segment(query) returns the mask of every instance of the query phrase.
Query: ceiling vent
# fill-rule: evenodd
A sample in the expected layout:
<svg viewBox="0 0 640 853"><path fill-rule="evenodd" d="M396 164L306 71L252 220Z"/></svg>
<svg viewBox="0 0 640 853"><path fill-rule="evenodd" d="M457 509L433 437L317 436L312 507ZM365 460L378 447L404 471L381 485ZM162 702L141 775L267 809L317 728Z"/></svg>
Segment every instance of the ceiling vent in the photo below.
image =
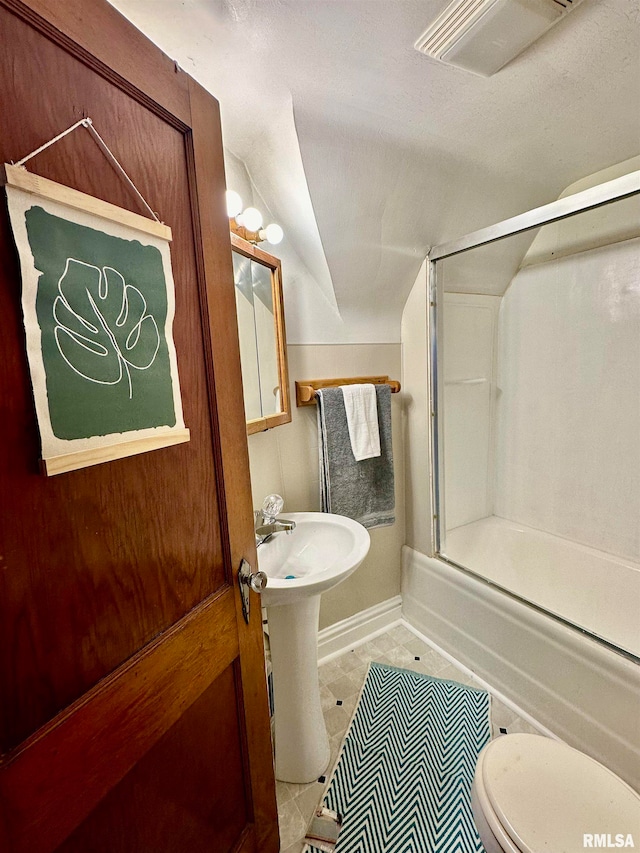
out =
<svg viewBox="0 0 640 853"><path fill-rule="evenodd" d="M580 4L581 0L454 0L415 43L415 48L428 56L485 77L491 76L524 50L573 8Z"/></svg>

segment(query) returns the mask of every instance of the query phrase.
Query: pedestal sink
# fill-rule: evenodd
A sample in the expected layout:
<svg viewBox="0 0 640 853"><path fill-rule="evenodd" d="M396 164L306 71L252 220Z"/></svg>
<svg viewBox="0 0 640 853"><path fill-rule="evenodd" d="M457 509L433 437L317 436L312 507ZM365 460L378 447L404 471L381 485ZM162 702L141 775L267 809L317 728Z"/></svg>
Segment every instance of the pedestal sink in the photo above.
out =
<svg viewBox="0 0 640 853"><path fill-rule="evenodd" d="M286 518L297 523L291 534L279 533L258 548L258 566L268 577L267 587L262 591L262 605L267 607L274 689L276 778L283 781L301 783L313 781L326 770L330 756L329 742L321 708L317 664L317 634L321 594L344 580L358 567L368 552L370 544L369 533L362 525L346 517L323 513L287 513Z"/></svg>

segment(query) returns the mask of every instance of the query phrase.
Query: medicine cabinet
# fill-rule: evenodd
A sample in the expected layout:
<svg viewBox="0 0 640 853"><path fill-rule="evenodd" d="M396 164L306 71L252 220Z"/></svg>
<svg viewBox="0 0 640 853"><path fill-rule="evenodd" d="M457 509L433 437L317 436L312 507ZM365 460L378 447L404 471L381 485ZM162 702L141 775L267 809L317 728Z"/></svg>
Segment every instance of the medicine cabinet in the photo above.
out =
<svg viewBox="0 0 640 853"><path fill-rule="evenodd" d="M281 265L279 259L235 234L231 234L232 251L244 398L248 434L259 432L291 421L291 413L287 361Z"/></svg>

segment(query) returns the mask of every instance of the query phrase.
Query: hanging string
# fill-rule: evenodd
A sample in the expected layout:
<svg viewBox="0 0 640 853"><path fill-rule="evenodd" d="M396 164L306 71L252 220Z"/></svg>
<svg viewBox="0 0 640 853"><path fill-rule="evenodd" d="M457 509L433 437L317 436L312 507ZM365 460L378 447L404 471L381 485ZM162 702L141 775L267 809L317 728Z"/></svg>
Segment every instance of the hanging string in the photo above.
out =
<svg viewBox="0 0 640 853"><path fill-rule="evenodd" d="M12 165L19 167L23 166L28 160L45 150L85 123L86 119L82 119L61 133L57 136L41 146L37 149L16 163L12 161Z"/></svg>
<svg viewBox="0 0 640 853"><path fill-rule="evenodd" d="M97 131L94 126L91 118L87 117L80 120L52 139L38 148L16 163L11 164L22 168L26 162L51 146L79 127L84 127L89 131L100 148L105 155L111 162L115 169L156 222L160 222L159 218L146 201L113 153Z"/></svg>

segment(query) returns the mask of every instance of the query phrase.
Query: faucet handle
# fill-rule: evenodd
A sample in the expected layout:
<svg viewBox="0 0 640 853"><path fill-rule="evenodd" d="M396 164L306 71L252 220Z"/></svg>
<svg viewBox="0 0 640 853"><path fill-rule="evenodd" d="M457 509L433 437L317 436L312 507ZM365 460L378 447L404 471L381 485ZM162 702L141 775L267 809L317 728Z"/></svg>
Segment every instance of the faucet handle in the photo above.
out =
<svg viewBox="0 0 640 853"><path fill-rule="evenodd" d="M270 494L264 500L262 506L262 511L264 519L266 523L272 523L278 514L282 511L284 504L284 500L280 495L274 494Z"/></svg>

